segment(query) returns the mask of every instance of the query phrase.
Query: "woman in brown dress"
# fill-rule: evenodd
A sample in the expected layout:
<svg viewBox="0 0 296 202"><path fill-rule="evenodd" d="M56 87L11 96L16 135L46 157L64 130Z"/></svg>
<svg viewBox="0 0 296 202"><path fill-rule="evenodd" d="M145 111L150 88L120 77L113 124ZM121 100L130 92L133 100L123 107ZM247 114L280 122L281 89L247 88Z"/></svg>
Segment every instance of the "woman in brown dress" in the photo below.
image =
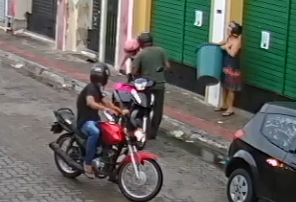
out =
<svg viewBox="0 0 296 202"><path fill-rule="evenodd" d="M224 66L222 79L221 81L223 89L223 102L222 106L216 109L216 111L224 111L223 116L230 116L234 114L234 108L233 106L236 92L241 91L242 85L242 80L240 68L240 62L239 55L241 48L241 40L242 26L237 23L232 21L228 27L228 37L226 41L219 44L222 49L226 51L224 61Z"/></svg>

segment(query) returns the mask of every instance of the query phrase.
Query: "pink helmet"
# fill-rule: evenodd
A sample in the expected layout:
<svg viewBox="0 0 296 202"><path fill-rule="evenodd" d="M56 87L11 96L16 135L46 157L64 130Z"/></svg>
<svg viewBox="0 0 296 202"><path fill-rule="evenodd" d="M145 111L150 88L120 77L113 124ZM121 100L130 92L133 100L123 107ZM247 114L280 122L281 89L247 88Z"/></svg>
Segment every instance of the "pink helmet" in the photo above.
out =
<svg viewBox="0 0 296 202"><path fill-rule="evenodd" d="M129 40L128 40L125 42L124 49L126 52L133 52L138 50L140 46L139 45L138 41L133 39Z"/></svg>

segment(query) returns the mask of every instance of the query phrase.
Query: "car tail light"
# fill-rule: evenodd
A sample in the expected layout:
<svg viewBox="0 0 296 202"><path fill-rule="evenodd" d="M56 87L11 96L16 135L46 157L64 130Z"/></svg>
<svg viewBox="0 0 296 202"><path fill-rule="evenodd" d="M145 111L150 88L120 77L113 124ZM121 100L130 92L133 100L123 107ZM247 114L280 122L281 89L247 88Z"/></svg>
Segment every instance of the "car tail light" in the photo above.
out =
<svg viewBox="0 0 296 202"><path fill-rule="evenodd" d="M275 159L269 158L271 159L267 159L266 162L273 167L283 167L284 165L284 164Z"/></svg>
<svg viewBox="0 0 296 202"><path fill-rule="evenodd" d="M234 135L234 139L240 138L245 135L245 131L241 130L237 130L239 131L236 131Z"/></svg>

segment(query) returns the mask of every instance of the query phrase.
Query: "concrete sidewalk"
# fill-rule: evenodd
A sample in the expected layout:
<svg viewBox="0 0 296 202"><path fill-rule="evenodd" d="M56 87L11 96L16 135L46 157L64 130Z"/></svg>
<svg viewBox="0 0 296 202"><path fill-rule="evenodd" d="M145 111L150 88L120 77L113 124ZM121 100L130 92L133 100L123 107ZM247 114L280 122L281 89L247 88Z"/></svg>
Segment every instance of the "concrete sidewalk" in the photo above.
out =
<svg viewBox="0 0 296 202"><path fill-rule="evenodd" d="M171 85L167 85L166 97L164 110L165 114L162 126L167 132L167 137L172 138L177 138L179 142L184 142L183 147L194 153L200 153L200 144L217 154L225 155L228 146L234 132L239 129L249 120L252 115L238 110L235 116L223 118L220 113L214 112L214 108L205 104L200 97L192 93ZM47 42L38 41L26 36L13 36L2 31L0 34L0 56L4 62L8 62L17 69L26 70L27 73L35 78L45 80L48 84L57 88L66 89L73 89L80 90L88 80L88 75L89 69L92 64L88 62L86 57L80 54L71 52L65 52L54 50L54 45ZM115 82L126 81L125 77L119 75L113 70L109 84L106 89L111 92Z"/></svg>

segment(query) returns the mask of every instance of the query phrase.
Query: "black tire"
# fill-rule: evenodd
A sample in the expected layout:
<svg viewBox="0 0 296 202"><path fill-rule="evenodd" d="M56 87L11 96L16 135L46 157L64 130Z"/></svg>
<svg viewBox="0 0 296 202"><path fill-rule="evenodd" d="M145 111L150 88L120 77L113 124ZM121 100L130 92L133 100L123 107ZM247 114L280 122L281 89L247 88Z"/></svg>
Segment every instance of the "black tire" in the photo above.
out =
<svg viewBox="0 0 296 202"><path fill-rule="evenodd" d="M136 198L128 194L128 193L124 188L122 181L122 174L124 167L128 165L128 163L122 165L119 171L118 178L118 185L122 193L125 197L131 201L140 202L146 202L151 200L156 197L161 190L163 183L163 174L160 166L155 160L150 159L144 161L148 161L153 165L157 172L158 178L157 186L156 187L154 191L146 197L144 198Z"/></svg>
<svg viewBox="0 0 296 202"><path fill-rule="evenodd" d="M141 151L144 150L144 149L146 145L146 141L142 143L143 142L138 142L137 140L136 145L137 150Z"/></svg>
<svg viewBox="0 0 296 202"><path fill-rule="evenodd" d="M56 153L55 155L54 153L54 160L56 165L58 169L62 174L65 177L72 179L76 178L82 174L82 172L77 170L76 169L73 173L69 173L65 171L64 171L59 162L59 160L61 160ZM62 135L56 140L56 142L59 146L63 146L61 145L63 144L65 140L72 138L72 134L67 133Z"/></svg>
<svg viewBox="0 0 296 202"><path fill-rule="evenodd" d="M259 200L254 189L254 183L252 178L250 174L247 170L243 169L237 169L233 171L228 179L227 188L227 197L229 202L237 202L232 199L231 195L230 191L231 193L230 187L232 182L235 177L240 176L244 177L247 183L248 190L246 198L243 202L258 202Z"/></svg>

